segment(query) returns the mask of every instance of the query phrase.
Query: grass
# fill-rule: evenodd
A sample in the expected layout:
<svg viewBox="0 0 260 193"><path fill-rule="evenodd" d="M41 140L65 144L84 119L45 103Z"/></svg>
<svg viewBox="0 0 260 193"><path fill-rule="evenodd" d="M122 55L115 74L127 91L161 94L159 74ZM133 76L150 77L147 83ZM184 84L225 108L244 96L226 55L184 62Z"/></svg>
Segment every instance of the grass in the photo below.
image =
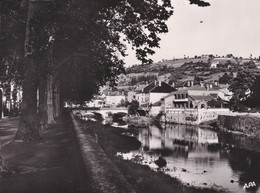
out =
<svg viewBox="0 0 260 193"><path fill-rule="evenodd" d="M186 185L184 185L178 180L158 171L158 172L152 170L147 166L140 165L131 161L126 160L122 160L121 158L116 156L116 152L128 152L132 150L136 150L140 148L140 142L135 138L122 136L122 133L125 132L125 129L109 127L110 126L105 126L98 122L86 122L86 131L90 133L98 142L105 152L106 153L136 191L138 193L196 193L211 193L224 192L220 190L215 190L207 188L197 188Z"/></svg>

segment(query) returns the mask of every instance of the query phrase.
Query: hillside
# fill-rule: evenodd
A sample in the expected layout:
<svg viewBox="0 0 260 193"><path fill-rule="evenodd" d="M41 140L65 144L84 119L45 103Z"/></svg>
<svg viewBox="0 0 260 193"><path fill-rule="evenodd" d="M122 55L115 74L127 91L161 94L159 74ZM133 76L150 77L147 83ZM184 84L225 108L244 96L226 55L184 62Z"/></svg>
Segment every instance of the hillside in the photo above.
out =
<svg viewBox="0 0 260 193"><path fill-rule="evenodd" d="M159 72L166 68L170 69L174 68L178 68L187 63L208 62L208 59L206 58L190 58L185 59L180 59L166 60L162 60L162 61L150 64L139 65L135 65L127 69L127 73L140 73L149 71L150 72Z"/></svg>
<svg viewBox="0 0 260 193"><path fill-rule="evenodd" d="M232 72L233 74L236 73L240 65L245 65L249 62L254 62L255 64L260 66L259 60L254 59L247 59L239 58L231 56L227 57L215 57L211 55L211 56L206 57L187 58L168 60L164 60L155 63L142 65L135 65L131 67L126 69L128 81L124 81L120 83L125 84L125 85L129 83L133 85L137 83L142 83L149 82L156 79L166 81L170 83L170 84L184 81L187 79L194 79L195 77L199 80L214 81L218 81L226 72L228 73Z"/></svg>

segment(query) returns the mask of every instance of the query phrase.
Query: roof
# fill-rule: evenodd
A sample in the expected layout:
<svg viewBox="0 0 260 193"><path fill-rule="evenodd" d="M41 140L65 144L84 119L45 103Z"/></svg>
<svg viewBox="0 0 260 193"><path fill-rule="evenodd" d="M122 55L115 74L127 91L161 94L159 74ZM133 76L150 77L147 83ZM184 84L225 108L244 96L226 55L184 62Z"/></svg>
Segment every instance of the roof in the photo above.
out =
<svg viewBox="0 0 260 193"><path fill-rule="evenodd" d="M173 91L175 91L177 90L168 84L164 82L161 82L161 86L160 87L158 83L151 91L150 89L150 92L163 93L169 93Z"/></svg>
<svg viewBox="0 0 260 193"><path fill-rule="evenodd" d="M194 85L194 86L188 88L187 90L205 90L207 89L203 86L198 85Z"/></svg>
<svg viewBox="0 0 260 193"><path fill-rule="evenodd" d="M175 86L178 87L183 87L188 86L188 82L190 81L194 81L194 77L192 76L186 76L188 77L178 80L178 81Z"/></svg>
<svg viewBox="0 0 260 193"><path fill-rule="evenodd" d="M136 91L143 91L141 90L147 86L148 85L140 85L136 87L135 90Z"/></svg>
<svg viewBox="0 0 260 193"><path fill-rule="evenodd" d="M155 86L155 82L153 82L147 85L147 86L143 88L143 92L145 93L149 93Z"/></svg>
<svg viewBox="0 0 260 193"><path fill-rule="evenodd" d="M155 93L169 93L173 91L175 91L177 90L168 84L164 82L160 82L162 83L160 84L153 82L151 83L145 87L143 88L143 92L146 93L152 92Z"/></svg>
<svg viewBox="0 0 260 193"><path fill-rule="evenodd" d="M156 101L158 102L153 103L152 106L161 106L161 101Z"/></svg>
<svg viewBox="0 0 260 193"><path fill-rule="evenodd" d="M175 87L184 87L187 82L187 81L183 82L177 82L175 85Z"/></svg>
<svg viewBox="0 0 260 193"><path fill-rule="evenodd" d="M189 95L192 99L202 101L202 100L206 101L210 101L214 99L213 97L206 95L205 96L201 95Z"/></svg>
<svg viewBox="0 0 260 193"><path fill-rule="evenodd" d="M211 97L215 99L219 98L218 97L218 94L210 94Z"/></svg>
<svg viewBox="0 0 260 193"><path fill-rule="evenodd" d="M222 88L218 87L220 86L215 85L214 84L212 88L207 88L204 86L197 85L187 88L188 92L189 90L202 91L217 91Z"/></svg>
<svg viewBox="0 0 260 193"><path fill-rule="evenodd" d="M182 82L189 81L194 81L194 76L189 76L187 77L186 77L182 79L178 80Z"/></svg>

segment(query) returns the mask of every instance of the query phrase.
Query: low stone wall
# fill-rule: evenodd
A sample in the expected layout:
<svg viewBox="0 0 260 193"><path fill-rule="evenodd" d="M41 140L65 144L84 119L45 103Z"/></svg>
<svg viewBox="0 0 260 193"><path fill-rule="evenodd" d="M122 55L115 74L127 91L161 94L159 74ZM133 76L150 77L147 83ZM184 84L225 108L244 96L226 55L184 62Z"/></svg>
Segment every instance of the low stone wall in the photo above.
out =
<svg viewBox="0 0 260 193"><path fill-rule="evenodd" d="M219 115L228 113L229 111L229 109L166 109L165 116L165 122L174 123L184 124L193 125L198 125L204 122L212 121L213 120L217 120Z"/></svg>
<svg viewBox="0 0 260 193"><path fill-rule="evenodd" d="M71 113L72 122L78 144L81 151L84 164L86 171L88 171L90 175L90 181L87 183L90 183L93 190L93 192L104 193L117 193L121 192L132 193L136 193L132 186L128 182L123 175L119 170L109 158L97 142L91 135L84 131L84 127Z"/></svg>
<svg viewBox="0 0 260 193"><path fill-rule="evenodd" d="M163 122L173 123L186 124L193 125L197 125L199 124L198 117L198 111L196 110L189 110L175 109L171 109L167 111L166 111L165 115L165 119L166 120L162 119Z"/></svg>
<svg viewBox="0 0 260 193"><path fill-rule="evenodd" d="M219 115L217 124L220 129L222 130L226 130L235 132L239 132L248 136L260 138L260 118L256 117L248 116L233 116L223 115Z"/></svg>

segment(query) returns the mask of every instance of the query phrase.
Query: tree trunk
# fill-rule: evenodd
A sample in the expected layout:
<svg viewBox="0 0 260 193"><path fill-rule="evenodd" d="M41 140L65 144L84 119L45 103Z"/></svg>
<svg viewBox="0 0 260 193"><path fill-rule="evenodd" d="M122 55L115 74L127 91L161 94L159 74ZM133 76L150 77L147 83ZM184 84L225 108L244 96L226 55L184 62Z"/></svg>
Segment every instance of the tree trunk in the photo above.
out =
<svg viewBox="0 0 260 193"><path fill-rule="evenodd" d="M3 173L6 169L6 166L5 165L3 155L2 157L1 153L0 151L0 177L2 172ZM1 151L1 148L0 150Z"/></svg>
<svg viewBox="0 0 260 193"><path fill-rule="evenodd" d="M3 157L1 153L1 135L0 138L0 175L4 169L4 161ZM1 42L2 34L2 27L1 29L2 25L2 0L0 0L0 40ZM2 92L0 89L0 98L1 96L0 101L0 118L2 118Z"/></svg>
<svg viewBox="0 0 260 193"><path fill-rule="evenodd" d="M1 138L0 141L0 178L1 176L1 175L4 171L5 173L7 169L8 169L4 161L4 158L1 153L1 147L2 149L1 144Z"/></svg>
<svg viewBox="0 0 260 193"><path fill-rule="evenodd" d="M39 7L37 2L31 2L30 0L29 5L28 14L26 26L25 43L24 49L25 51L25 57L26 61L24 67L24 77L22 86L23 90L23 94L21 108L21 114L19 127L14 140L32 141L40 139L39 130L39 126L37 114L37 78L36 57L37 53L36 49L37 41L39 34L40 27L37 23L37 18L36 14L40 7Z"/></svg>
<svg viewBox="0 0 260 193"><path fill-rule="evenodd" d="M47 79L45 71L43 68L45 67L43 65L42 68L39 77L40 75L39 82L39 110L38 115L39 113L39 118L41 129L43 129L47 127L48 120L47 109Z"/></svg>
<svg viewBox="0 0 260 193"><path fill-rule="evenodd" d="M4 161L3 157L1 153L1 137L0 140L0 176L1 174L4 169Z"/></svg>
<svg viewBox="0 0 260 193"><path fill-rule="evenodd" d="M2 34L2 0L0 0L0 41L2 37L1 38Z"/></svg>
<svg viewBox="0 0 260 193"><path fill-rule="evenodd" d="M34 59L30 58L27 58L27 61L25 65L25 76L23 82L23 97L21 107L21 114L19 127L14 140L32 141L37 140L40 138L39 133L39 126L37 114L37 84L36 71L36 67Z"/></svg>
<svg viewBox="0 0 260 193"><path fill-rule="evenodd" d="M55 118L59 117L61 112L60 111L60 87L59 82L56 78L54 86L54 114Z"/></svg>
<svg viewBox="0 0 260 193"><path fill-rule="evenodd" d="M47 77L47 124L51 124L55 123L54 116L54 109L53 92L54 80L54 76L52 74L48 74Z"/></svg>

